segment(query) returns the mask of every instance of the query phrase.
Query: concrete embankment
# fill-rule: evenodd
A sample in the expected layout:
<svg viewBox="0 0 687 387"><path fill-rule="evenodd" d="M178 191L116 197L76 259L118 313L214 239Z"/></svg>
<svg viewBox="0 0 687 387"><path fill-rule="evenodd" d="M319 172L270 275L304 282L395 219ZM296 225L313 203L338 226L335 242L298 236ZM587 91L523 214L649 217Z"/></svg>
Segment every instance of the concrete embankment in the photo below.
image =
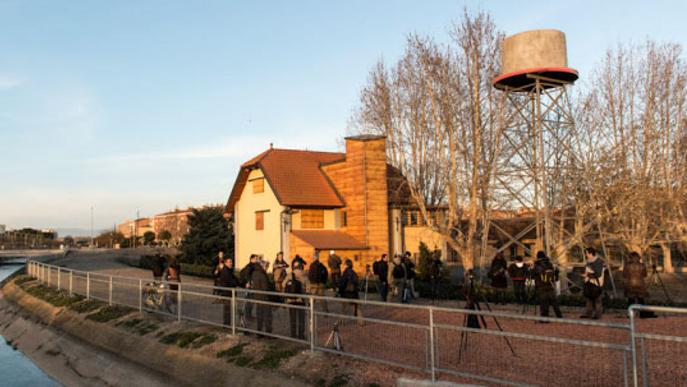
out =
<svg viewBox="0 0 687 387"><path fill-rule="evenodd" d="M51 376L65 385L78 386L120 385L125 386L199 385L206 386L301 386L305 384L274 372L239 367L232 364L177 347L163 344L157 340L126 332L111 325L91 321L66 308L59 308L30 295L13 282L7 282L0 293L0 333L15 345Z"/></svg>

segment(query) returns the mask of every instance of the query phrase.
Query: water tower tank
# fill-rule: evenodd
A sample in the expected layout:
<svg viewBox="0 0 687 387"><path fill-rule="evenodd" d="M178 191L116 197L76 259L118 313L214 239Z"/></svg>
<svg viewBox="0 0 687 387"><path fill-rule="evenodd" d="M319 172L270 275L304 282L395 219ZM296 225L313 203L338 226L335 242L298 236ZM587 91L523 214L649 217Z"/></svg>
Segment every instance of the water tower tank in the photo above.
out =
<svg viewBox="0 0 687 387"><path fill-rule="evenodd" d="M522 32L508 37L503 40L501 50L502 59L501 74L493 80L494 86L499 89L514 88L523 88L519 91L528 91L531 87L525 87L533 84L534 80L527 75L539 75L554 80L558 83L565 84L574 82L578 77L577 71L567 66L567 52L565 34L557 30L547 29L545 30L535 30Z"/></svg>

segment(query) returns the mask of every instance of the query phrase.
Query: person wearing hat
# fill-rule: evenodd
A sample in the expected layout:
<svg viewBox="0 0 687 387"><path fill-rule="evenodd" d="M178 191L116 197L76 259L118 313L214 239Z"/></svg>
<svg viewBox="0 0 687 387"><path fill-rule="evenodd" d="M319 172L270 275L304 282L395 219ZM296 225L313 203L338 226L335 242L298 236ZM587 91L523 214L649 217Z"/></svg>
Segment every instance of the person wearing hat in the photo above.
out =
<svg viewBox="0 0 687 387"><path fill-rule="evenodd" d="M317 296L325 296L325 288L327 281L328 276L328 272L325 266L320 262L318 253L316 251L313 255L309 270L308 271L308 278L310 282L310 294ZM328 313L328 308L326 300L322 300L323 310Z"/></svg>
<svg viewBox="0 0 687 387"><path fill-rule="evenodd" d="M537 253L537 260L535 261L534 270L535 287L540 305L540 315L544 317L549 317L549 309L552 305L556 317L561 318L562 314L560 310L555 290L555 283L558 279L558 269L554 268L554 267L550 260L542 250Z"/></svg>
<svg viewBox="0 0 687 387"><path fill-rule="evenodd" d="M334 250L329 251L328 263L331 280L332 288L336 291L338 290L338 286L341 278L341 266L342 262L341 258L336 254Z"/></svg>

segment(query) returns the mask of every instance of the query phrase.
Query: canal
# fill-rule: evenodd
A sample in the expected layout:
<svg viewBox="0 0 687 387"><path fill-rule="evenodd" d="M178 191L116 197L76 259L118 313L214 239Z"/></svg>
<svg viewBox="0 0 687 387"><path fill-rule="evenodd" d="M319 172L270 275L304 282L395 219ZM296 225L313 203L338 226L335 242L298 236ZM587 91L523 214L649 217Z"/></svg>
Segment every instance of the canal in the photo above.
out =
<svg viewBox="0 0 687 387"><path fill-rule="evenodd" d="M59 383L52 379L47 375L28 358L6 341L4 337L0 336L0 385L17 387L22 386L30 387L37 386L59 386ZM0 282L18 270L23 266L22 262L13 261L12 263L5 262L0 264Z"/></svg>

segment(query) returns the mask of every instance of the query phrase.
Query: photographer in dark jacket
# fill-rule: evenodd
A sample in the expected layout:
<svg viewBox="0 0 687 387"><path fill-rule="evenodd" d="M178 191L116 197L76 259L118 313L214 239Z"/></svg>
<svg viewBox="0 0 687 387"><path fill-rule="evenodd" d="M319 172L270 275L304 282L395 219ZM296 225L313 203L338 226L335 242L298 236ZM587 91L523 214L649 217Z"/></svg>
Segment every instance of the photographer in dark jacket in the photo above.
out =
<svg viewBox="0 0 687 387"><path fill-rule="evenodd" d="M325 266L319 261L319 256L316 252L313 256L313 260L310 265L308 272L308 276L310 283L310 294L317 296L325 296L325 289L328 277L328 272ZM328 306L326 300L322 300L323 310L328 313Z"/></svg>
<svg viewBox="0 0 687 387"><path fill-rule="evenodd" d="M491 285L495 292L496 300L496 304L500 303L505 304L505 292L507 288L507 262L501 253L498 253L493 259L488 275L491 280Z"/></svg>
<svg viewBox="0 0 687 387"><path fill-rule="evenodd" d="M389 276L388 254L382 254L380 260L374 262L373 267L373 273L377 276L379 284L379 290L382 301L386 302L388 294L389 289L388 274Z"/></svg>
<svg viewBox="0 0 687 387"><path fill-rule="evenodd" d="M153 258L152 265L152 271L155 283L159 283L161 281L164 274L165 268L166 259L159 250L158 250Z"/></svg>
<svg viewBox="0 0 687 387"><path fill-rule="evenodd" d="M293 265L293 268L284 280L282 287L284 292L291 295L285 298L285 304L295 306L288 308L289 314L291 337L297 338L303 340L305 339L305 310L301 307L305 307L306 303L303 297L296 296L306 293L306 287L302 265L298 262Z"/></svg>
<svg viewBox="0 0 687 387"><path fill-rule="evenodd" d="M233 260L228 257L224 257L224 263L217 279L217 284L219 287L226 288L219 291L218 294L223 297L228 297L228 299L222 299L223 307L223 325L231 325L232 313L232 304L231 299L232 293L231 289L238 287L239 282L234 273L233 266Z"/></svg>
<svg viewBox="0 0 687 387"><path fill-rule="evenodd" d="M247 289L251 289L252 285L252 274L256 267L258 258L257 254L251 254L248 264L240 271L239 275L240 285ZM252 319L253 303L248 301L245 304L244 309L245 317L248 319ZM246 293L245 298L249 299L253 297L253 293Z"/></svg>
<svg viewBox="0 0 687 387"><path fill-rule="evenodd" d="M508 268L508 274L512 281L515 298L517 303L522 305L527 301L526 293L526 281L529 275L529 265L523 261L523 256L515 256L515 262L511 263Z"/></svg>
<svg viewBox="0 0 687 387"><path fill-rule="evenodd" d="M544 317L549 317L549 308L551 305L557 318L562 318L562 314L560 310L555 290L555 283L558 279L559 271L553 265L543 251L537 252L537 259L534 265L533 274L535 282L535 287L539 299L540 307L540 315Z"/></svg>
<svg viewBox="0 0 687 387"><path fill-rule="evenodd" d="M359 280L357 275L353 269L353 262L349 259L345 259L345 269L342 275L338 291L342 298L353 299L358 299L359 297L358 291L359 287ZM344 304L343 307L347 309L353 308L353 315L358 316L358 325L362 325L362 314L358 304L354 302ZM348 314L348 310L344 310L342 314Z"/></svg>
<svg viewBox="0 0 687 387"><path fill-rule="evenodd" d="M433 260L432 260L429 272L430 277L431 289L431 293L432 301L434 301L438 295L439 287L441 283L443 270L443 264L441 260L441 255L440 251L435 251L433 254Z"/></svg>
<svg viewBox="0 0 687 387"><path fill-rule="evenodd" d="M274 292L274 286L269 279L266 270L266 262L261 261L255 264L251 277L252 285L252 289L257 291L270 292ZM272 310L273 306L261 303L258 303L256 307L257 321L257 330L272 333ZM256 301L270 302L273 301L273 297L268 294L259 293L255 293L253 297Z"/></svg>

